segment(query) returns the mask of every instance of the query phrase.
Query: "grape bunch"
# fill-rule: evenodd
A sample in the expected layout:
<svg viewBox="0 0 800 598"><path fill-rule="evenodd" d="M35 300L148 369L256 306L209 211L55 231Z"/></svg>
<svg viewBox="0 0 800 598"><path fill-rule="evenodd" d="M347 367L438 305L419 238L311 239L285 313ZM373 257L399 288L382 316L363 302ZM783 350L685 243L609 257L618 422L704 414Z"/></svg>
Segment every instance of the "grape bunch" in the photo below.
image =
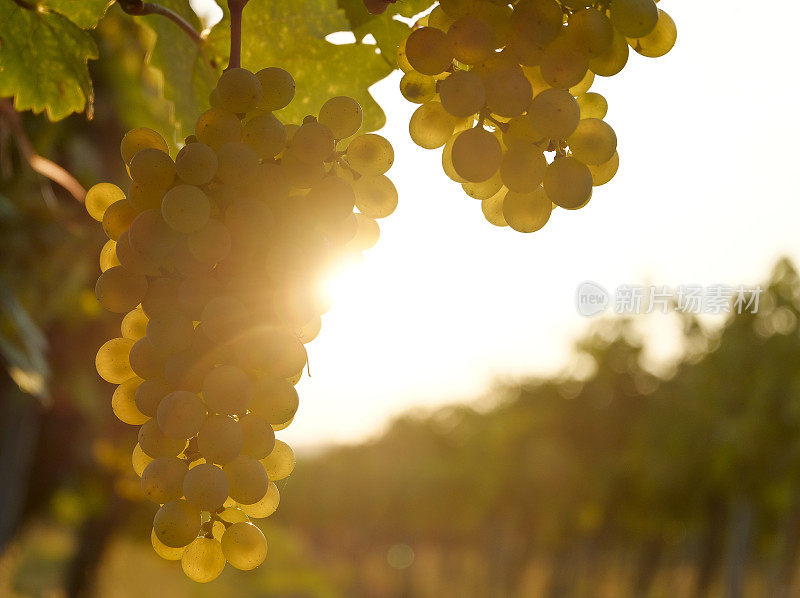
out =
<svg viewBox="0 0 800 598"><path fill-rule="evenodd" d="M395 158L389 141L376 134L357 134L362 124L362 109L354 99L336 96L323 104L318 117L306 117L301 124L284 124L272 113L288 105L296 93L292 76L278 67L255 72L233 67L223 73L210 97L211 108L198 118L195 131L172 160L165 140L153 129L133 129L122 138L121 153L132 181L127 194L113 184L101 183L88 190L85 206L92 217L101 222L109 240L101 250L96 295L103 308L122 315L121 336L107 341L96 355L96 369L103 379L117 385L111 400L113 412L123 422L140 427L132 461L145 496L160 506L154 518L151 540L156 553L167 559L180 560L186 576L201 583L216 579L227 562L241 571L256 568L266 557L267 544L261 530L249 521L270 516L278 507L279 491L275 483L291 474L296 461L292 449L274 435L292 422L298 407L297 384L308 359L304 344L317 337L328 303L321 289L321 277L341 260L354 258L377 242L380 231L375 219L391 215L397 204L397 191L385 174Z"/></svg>
<svg viewBox="0 0 800 598"><path fill-rule="evenodd" d="M398 47L398 64L404 73L399 88L408 101L420 104L410 120L410 134L414 142L427 150L443 147L442 162L446 175L460 184L467 195L482 201L483 214L490 223L528 233L537 231L547 223L554 207L576 210L588 204L594 188L612 180L619 166L616 132L603 120L609 107L603 95L589 91L596 76L609 77L621 72L629 59L629 47L647 57L661 57L675 45L677 33L674 21L651 0L521 0L511 3L504 0L443 0L421 19Z"/></svg>

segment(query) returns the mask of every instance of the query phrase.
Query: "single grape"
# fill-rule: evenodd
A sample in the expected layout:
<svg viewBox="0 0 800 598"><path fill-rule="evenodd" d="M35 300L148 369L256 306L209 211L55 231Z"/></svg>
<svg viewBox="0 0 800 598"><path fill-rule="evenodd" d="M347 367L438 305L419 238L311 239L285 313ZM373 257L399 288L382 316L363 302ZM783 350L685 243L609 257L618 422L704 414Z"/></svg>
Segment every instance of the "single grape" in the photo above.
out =
<svg viewBox="0 0 800 598"><path fill-rule="evenodd" d="M159 509L154 518L153 528L158 539L166 546L172 548L178 548L189 545L197 536L200 531L201 523L201 512L183 500L175 500L166 503Z"/></svg>
<svg viewBox="0 0 800 598"><path fill-rule="evenodd" d="M95 293L100 304L109 311L116 313L126 313L137 307L144 297L148 289L147 279L143 276L131 272L122 266L114 266L101 274L96 284Z"/></svg>
<svg viewBox="0 0 800 598"><path fill-rule="evenodd" d="M164 434L170 438L185 439L191 438L197 434L206 418L206 410L202 400L196 394L183 390L179 390L167 394L159 403L157 409L157 416L158 424Z"/></svg>
<svg viewBox="0 0 800 598"><path fill-rule="evenodd" d="M116 338L108 341L101 346L96 356L96 368L99 375L108 382L115 384L120 384L135 376L130 364L129 355L130 351L134 344L133 340L126 338Z"/></svg>
<svg viewBox="0 0 800 598"><path fill-rule="evenodd" d="M549 220L552 209L552 202L540 185L533 192L519 193L509 190L503 201L503 218L512 229L524 233L531 233L541 229Z"/></svg>
<svg viewBox="0 0 800 598"><path fill-rule="evenodd" d="M255 504L266 496L269 481L264 467L261 462L248 455L241 454L234 459L226 463L223 468L230 484L230 497L239 504ZM278 444L276 440L276 449Z"/></svg>
<svg viewBox="0 0 800 598"><path fill-rule="evenodd" d="M149 320L142 309L137 307L136 309L130 311L123 319L121 323L121 333L123 337L136 341L142 338L146 335L146 327Z"/></svg>
<svg viewBox="0 0 800 598"><path fill-rule="evenodd" d="M560 207L567 209L578 209L586 204L591 197L593 183L591 173L587 166L573 157L559 157L547 169L544 181L544 190L551 201Z"/></svg>
<svg viewBox="0 0 800 598"><path fill-rule="evenodd" d="M108 208L116 202L125 200L126 196L120 188L110 183L98 183L90 188L87 192L84 202L85 207L90 216L95 220L99 222L103 222L103 216Z"/></svg>
<svg viewBox="0 0 800 598"><path fill-rule="evenodd" d="M508 226L508 225L503 214L503 205L505 197L508 191L506 189L502 189L491 198L482 200L481 204L481 208L485 218L488 222L495 226L502 227Z"/></svg>
<svg viewBox="0 0 800 598"><path fill-rule="evenodd" d="M567 90L551 88L540 93L534 98L527 115L532 128L551 140L562 140L570 136L577 128L581 117L580 108L574 97Z"/></svg>
<svg viewBox="0 0 800 598"><path fill-rule="evenodd" d="M268 517L274 513L278 507L280 499L279 491L275 483L270 481L267 492L261 500L251 505L240 505L239 508L249 517L259 519Z"/></svg>
<svg viewBox="0 0 800 598"><path fill-rule="evenodd" d="M502 149L495 135L481 127L477 127L461 133L455 138L452 147L452 160L455 171L468 182L480 182L488 179L498 171L502 158Z"/></svg>
<svg viewBox="0 0 800 598"><path fill-rule="evenodd" d="M266 471L267 475L271 481L278 481L287 477L293 472L296 462L294 452L288 444L280 440L276 440L273 450L267 457L260 461Z"/></svg>
<svg viewBox="0 0 800 598"><path fill-rule="evenodd" d="M130 227L133 221L138 216L136 211L127 201L121 200L109 206L104 213L102 222L104 231L109 239L116 240Z"/></svg>
<svg viewBox="0 0 800 598"><path fill-rule="evenodd" d="M446 38L450 52L455 59L464 64L474 65L486 59L493 53L497 43L494 32L487 22L475 16L467 15L459 18L452 23L447 31Z"/></svg>
<svg viewBox="0 0 800 598"><path fill-rule="evenodd" d="M144 381L140 378L136 377L125 381L117 387L113 393L111 402L112 410L117 418L124 423L131 425L140 425L146 422L149 418L149 416L141 412L137 406L135 400L135 394L140 386Z"/></svg>
<svg viewBox="0 0 800 598"><path fill-rule="evenodd" d="M241 123L235 114L220 108L213 108L201 114L196 124L196 133L198 141L203 143L216 150L226 143L241 140Z"/></svg>
<svg viewBox="0 0 800 598"><path fill-rule="evenodd" d="M144 127L140 127L133 129L126 133L121 142L120 148L122 157L125 164L129 164L137 152L143 149L150 148L159 150L165 153L169 151L168 146L163 137L154 130Z"/></svg>
<svg viewBox="0 0 800 598"><path fill-rule="evenodd" d="M593 186L601 186L611 181L618 171L619 165L619 156L617 152L615 152L613 157L608 161L599 165L588 165L593 181Z"/></svg>
<svg viewBox="0 0 800 598"><path fill-rule="evenodd" d="M502 182L509 190L519 193L530 193L539 187L543 180L548 165L545 157L540 147L532 144L526 146L521 145L507 151L503 157L499 172Z"/></svg>
<svg viewBox="0 0 800 598"><path fill-rule="evenodd" d="M206 420L198 433L197 440L199 452L209 463L224 464L235 458L241 453L244 441L243 430L235 420L225 415L211 415Z"/></svg>
<svg viewBox="0 0 800 598"><path fill-rule="evenodd" d="M482 110L486 102L486 91L482 78L472 71L457 71L440 82L439 91L442 105L451 115L462 118L475 114Z"/></svg>
<svg viewBox="0 0 800 598"><path fill-rule="evenodd" d="M237 522L227 528L222 537L221 544L223 552L228 563L239 570L248 571L257 567L265 560L267 552L267 542L261 530L250 522Z"/></svg>
<svg viewBox="0 0 800 598"><path fill-rule="evenodd" d="M589 64L589 68L597 75L605 77L614 76L623 70L626 65L629 58L629 48L628 43L624 35L615 30L612 44L608 51L602 55L590 59Z"/></svg>
<svg viewBox="0 0 800 598"><path fill-rule="evenodd" d="M390 143L382 136L370 133L358 136L350 142L347 148L346 155L348 162L352 168L362 175L381 175L390 169L394 161L394 151Z"/></svg>
<svg viewBox="0 0 800 598"><path fill-rule="evenodd" d="M213 512L220 508L228 497L229 489L229 481L222 469L212 464L207 463L195 466L190 469L183 479L182 490L188 503L202 511Z"/></svg>
<svg viewBox="0 0 800 598"><path fill-rule="evenodd" d="M173 183L175 176L175 165L169 154L159 149L145 148L136 153L133 157L130 164L130 170L131 178L136 182L142 185L163 188L167 188Z"/></svg>
<svg viewBox="0 0 800 598"><path fill-rule="evenodd" d="M325 125L319 122L313 121L309 121L300 126L292 138L291 144L296 156L302 160L309 163L320 163L329 158L335 148L334 136L331 130Z"/></svg>
<svg viewBox="0 0 800 598"><path fill-rule="evenodd" d="M162 216L165 222L176 232L189 234L201 230L206 224L210 216L211 206L208 198L202 190L195 186L182 184L174 187L164 195L161 207Z"/></svg>
<svg viewBox="0 0 800 598"><path fill-rule="evenodd" d="M161 377L164 375L164 367L167 356L156 350L146 337L135 342L130 351L130 364L133 371L139 376L145 379Z"/></svg>
<svg viewBox="0 0 800 598"><path fill-rule="evenodd" d="M659 15L657 23L653 30L645 36L637 38L630 38L627 40L631 47L638 53L647 57L660 57L666 55L674 46L677 40L677 28L673 19L664 10L659 10Z"/></svg>
<svg viewBox="0 0 800 598"><path fill-rule="evenodd" d="M327 100L320 109L318 120L321 124L325 125L332 132L335 139L345 139L353 135L360 129L363 119L363 112L361 107L357 101L352 98L344 96L338 96Z"/></svg>
<svg viewBox="0 0 800 598"><path fill-rule="evenodd" d="M216 539L200 537L194 540L184 551L181 560L182 569L188 578L199 583L209 583L218 577L224 569L226 561L220 544Z"/></svg>
<svg viewBox="0 0 800 598"><path fill-rule="evenodd" d="M396 188L389 178L383 175L362 176L354 185L355 199L355 205L361 213L372 218L378 219L386 217L393 213L398 204L398 194Z"/></svg>
<svg viewBox="0 0 800 598"><path fill-rule="evenodd" d="M587 55L576 50L568 36L561 36L548 45L542 55L540 66L542 78L552 87L567 89L581 82L586 75L589 65Z"/></svg>
<svg viewBox="0 0 800 598"><path fill-rule="evenodd" d="M410 120L409 127L410 136L417 145L426 149L434 149L445 145L454 132L458 119L444 109L442 104L437 101L430 101L423 104L415 111Z"/></svg>
<svg viewBox="0 0 800 598"><path fill-rule="evenodd" d="M245 124L242 131L242 140L250 146L260 158L271 159L283 150L287 141L286 128L272 113L265 113L248 120Z"/></svg>
<svg viewBox="0 0 800 598"><path fill-rule="evenodd" d="M297 410L299 403L298 393L293 386L284 379L267 377L257 379L253 386L253 396L249 406L251 412L262 417L270 424L280 424L293 418Z"/></svg>
<svg viewBox="0 0 800 598"><path fill-rule="evenodd" d="M605 163L613 157L617 147L617 138L613 128L600 119L582 119L577 128L567 140L570 150L575 157L582 162L589 165L597 165Z"/></svg>
<svg viewBox="0 0 800 598"><path fill-rule="evenodd" d="M590 57L601 56L608 52L612 45L614 34L614 28L608 17L602 12L594 8L583 8L572 13L569 17L567 33L576 48Z"/></svg>
<svg viewBox="0 0 800 598"><path fill-rule="evenodd" d="M156 415L158 406L161 401L166 395L171 393L174 389L163 379L156 378L143 381L136 389L134 399L137 407L140 412L149 417L153 417Z"/></svg>
<svg viewBox="0 0 800 598"><path fill-rule="evenodd" d="M275 67L269 67L255 73L261 84L262 90L262 96L258 106L269 111L278 110L287 106L292 100L295 94L295 82L289 73L282 69Z"/></svg>
<svg viewBox="0 0 800 598"><path fill-rule="evenodd" d="M576 98L580 111L580 119L587 119L592 118L601 120L606 116L608 109L608 102L601 94L590 92L579 96Z"/></svg>
<svg viewBox="0 0 800 598"><path fill-rule="evenodd" d="M504 117L511 117L518 116L527 111L531 103L533 95L532 87L520 67L503 70L499 70L490 74L485 77L486 99L487 106L492 113Z"/></svg>
<svg viewBox="0 0 800 598"><path fill-rule="evenodd" d="M229 365L220 365L207 374L203 383L203 396L206 403L213 412L231 415L244 414L253 395L253 387L246 373L237 367Z"/></svg>
<svg viewBox="0 0 800 598"><path fill-rule="evenodd" d="M411 32L405 43L405 55L411 67L418 72L427 75L437 75L446 70L452 63L453 55L445 33L432 27L422 27Z"/></svg>
<svg viewBox="0 0 800 598"><path fill-rule="evenodd" d="M168 456L173 457L181 453L185 448L187 443L185 439L180 439L167 437L161 430L156 419L150 419L139 428L138 439L139 445L144 453L153 458L164 457Z"/></svg>
<svg viewBox="0 0 800 598"><path fill-rule="evenodd" d="M245 113L255 108L261 99L262 93L262 83L256 75L246 69L240 68L228 68L222 74L218 80L216 88L221 108L234 113Z"/></svg>
<svg viewBox="0 0 800 598"><path fill-rule="evenodd" d="M234 186L245 186L252 180L259 163L259 156L249 144L238 141L224 143L217 151L218 161L217 177L224 183Z"/></svg>
<svg viewBox="0 0 800 598"><path fill-rule="evenodd" d="M655 0L614 0L610 6L610 18L613 25L623 36L630 38L640 38L646 36L654 30L658 22L659 14Z"/></svg>
<svg viewBox="0 0 800 598"><path fill-rule="evenodd" d="M217 156L213 149L204 143L197 142L187 145L181 149L176 156L175 165L176 172L179 178L186 184L199 186L207 184L213 179L216 174L218 166Z"/></svg>
<svg viewBox="0 0 800 598"><path fill-rule="evenodd" d="M171 548L163 544L158 538L155 533L155 530L151 530L151 543L156 554L160 557L166 560L181 560L185 547Z"/></svg>
<svg viewBox="0 0 800 598"><path fill-rule="evenodd" d="M189 470L186 462L176 457L159 457L147 465L141 476L141 484L143 493L149 500L161 504L180 499L183 495L183 480Z"/></svg>
<svg viewBox="0 0 800 598"><path fill-rule="evenodd" d="M260 416L253 414L249 414L239 419L239 425L242 431L244 443L241 452L257 459L265 458L274 449L275 439L274 431L266 420Z"/></svg>
<svg viewBox="0 0 800 598"><path fill-rule="evenodd" d="M422 104L432 99L436 93L436 80L432 77L413 71L404 74L400 82L400 90L403 96L409 101L415 103Z"/></svg>

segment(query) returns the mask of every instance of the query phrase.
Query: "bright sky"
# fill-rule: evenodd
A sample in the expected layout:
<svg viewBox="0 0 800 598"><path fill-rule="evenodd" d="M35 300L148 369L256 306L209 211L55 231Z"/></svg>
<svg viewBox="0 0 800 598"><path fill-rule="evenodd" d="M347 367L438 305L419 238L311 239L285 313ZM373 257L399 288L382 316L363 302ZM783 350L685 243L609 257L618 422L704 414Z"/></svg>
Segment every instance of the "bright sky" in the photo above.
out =
<svg viewBox="0 0 800 598"><path fill-rule="evenodd" d="M479 201L469 199L441 170L441 150L427 151L412 144L406 127L415 108L398 93L398 72L373 87L373 94L389 116L382 132L394 145L397 160L389 175L399 188L400 205L394 214L381 222L382 238L361 265L332 283L336 304L323 318L322 334L308 346L312 376L298 384L302 405L292 426L278 435L298 447L357 440L378 432L390 417L407 409L481 397L497 379L555 372L568 363L572 341L586 328L587 320L575 311L575 288L590 279L611 290L622 284L755 285L763 280L777 257L787 253L800 261L800 194L798 190L800 121L794 118L800 84L787 65L796 52L796 23L800 18L800 3L785 0L756 5L746 0L661 1L679 26L679 45L663 59L648 59L633 53L626 69L613 79L598 78L592 90L605 94L611 106L607 118L618 134L622 165L614 182L597 189L588 207L576 212L557 210L544 230L529 236L491 226L482 216ZM670 343L661 321L652 328L656 350Z"/></svg>

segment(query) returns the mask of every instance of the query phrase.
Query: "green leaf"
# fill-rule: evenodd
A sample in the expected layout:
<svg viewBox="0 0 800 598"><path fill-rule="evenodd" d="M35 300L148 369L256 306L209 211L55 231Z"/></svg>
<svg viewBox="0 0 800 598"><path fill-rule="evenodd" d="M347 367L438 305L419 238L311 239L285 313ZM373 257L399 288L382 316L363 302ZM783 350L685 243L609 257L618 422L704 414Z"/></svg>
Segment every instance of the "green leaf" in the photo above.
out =
<svg viewBox="0 0 800 598"><path fill-rule="evenodd" d="M87 66L88 59L98 59L97 46L90 35L59 13L27 10L10 0L0 0L0 97L13 96L16 110L31 110L36 113L46 111L50 120L59 120L74 112L82 112L84 108L91 117L93 97L93 89Z"/></svg>
<svg viewBox="0 0 800 598"><path fill-rule="evenodd" d="M45 0L39 3L42 7L59 13L66 17L82 29L93 29L105 14L107 10L114 2L114 0Z"/></svg>
<svg viewBox="0 0 800 598"><path fill-rule="evenodd" d="M172 119L179 135L185 135L194 130L194 124L198 116L208 108L208 97L216 82L219 62L214 57L208 44L200 47L172 21L157 15L149 15L137 19L155 34L155 39L148 63L162 73L161 90L165 99L172 103ZM181 15L199 30L200 22L186 0L164 0L159 3Z"/></svg>
<svg viewBox="0 0 800 598"><path fill-rule="evenodd" d="M339 95L351 96L360 102L364 110L364 130L375 130L384 125L385 115L368 91L369 86L388 75L393 69L391 61L386 59L374 45L358 44L335 45L325 40L326 36L334 32L351 30L349 22L335 0L250 0L244 11L243 25L242 66L256 71L269 66L280 67L290 72L296 81L297 94L291 105L278 113L288 122L301 122L304 116L317 113L324 102L331 97ZM224 19L212 32L212 40L220 52L227 52L229 45L229 16L226 9Z"/></svg>
<svg viewBox="0 0 800 598"><path fill-rule="evenodd" d="M398 45L410 32L410 27L401 21L394 19L396 15L411 17L429 8L433 3L429 0L402 0L390 5L382 15L372 15L365 8L362 0L338 0L339 7L343 9L350 24L350 27L358 40L362 40L368 34L372 34L383 55L397 68L396 55Z"/></svg>

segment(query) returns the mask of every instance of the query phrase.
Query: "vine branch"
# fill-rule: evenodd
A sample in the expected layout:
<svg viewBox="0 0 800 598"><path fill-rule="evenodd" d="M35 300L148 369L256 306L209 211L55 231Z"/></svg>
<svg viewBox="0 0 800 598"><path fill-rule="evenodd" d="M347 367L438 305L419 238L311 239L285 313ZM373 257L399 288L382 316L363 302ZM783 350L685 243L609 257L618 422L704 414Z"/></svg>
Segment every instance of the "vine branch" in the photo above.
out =
<svg viewBox="0 0 800 598"><path fill-rule="evenodd" d="M140 16L154 14L164 16L179 26L198 46L202 46L204 42L202 37L187 20L177 13L161 5L150 2L145 3L141 0L118 0L118 3L124 12L131 15Z"/></svg>
<svg viewBox="0 0 800 598"><path fill-rule="evenodd" d="M30 140L24 129L20 115L13 106L10 100L2 99L0 103L0 123L6 125L14 138L22 156L34 171L61 186L67 191L78 201L82 203L86 194L86 190L74 176L62 167L48 159L36 153Z"/></svg>
<svg viewBox="0 0 800 598"><path fill-rule="evenodd" d="M35 11L38 7L33 3L26 0L13 0L16 4L25 9Z"/></svg>
<svg viewBox="0 0 800 598"><path fill-rule="evenodd" d="M249 0L228 0L229 14L230 12L231 42L229 64L226 70L233 68L239 68L241 64L242 17L243 9Z"/></svg>

